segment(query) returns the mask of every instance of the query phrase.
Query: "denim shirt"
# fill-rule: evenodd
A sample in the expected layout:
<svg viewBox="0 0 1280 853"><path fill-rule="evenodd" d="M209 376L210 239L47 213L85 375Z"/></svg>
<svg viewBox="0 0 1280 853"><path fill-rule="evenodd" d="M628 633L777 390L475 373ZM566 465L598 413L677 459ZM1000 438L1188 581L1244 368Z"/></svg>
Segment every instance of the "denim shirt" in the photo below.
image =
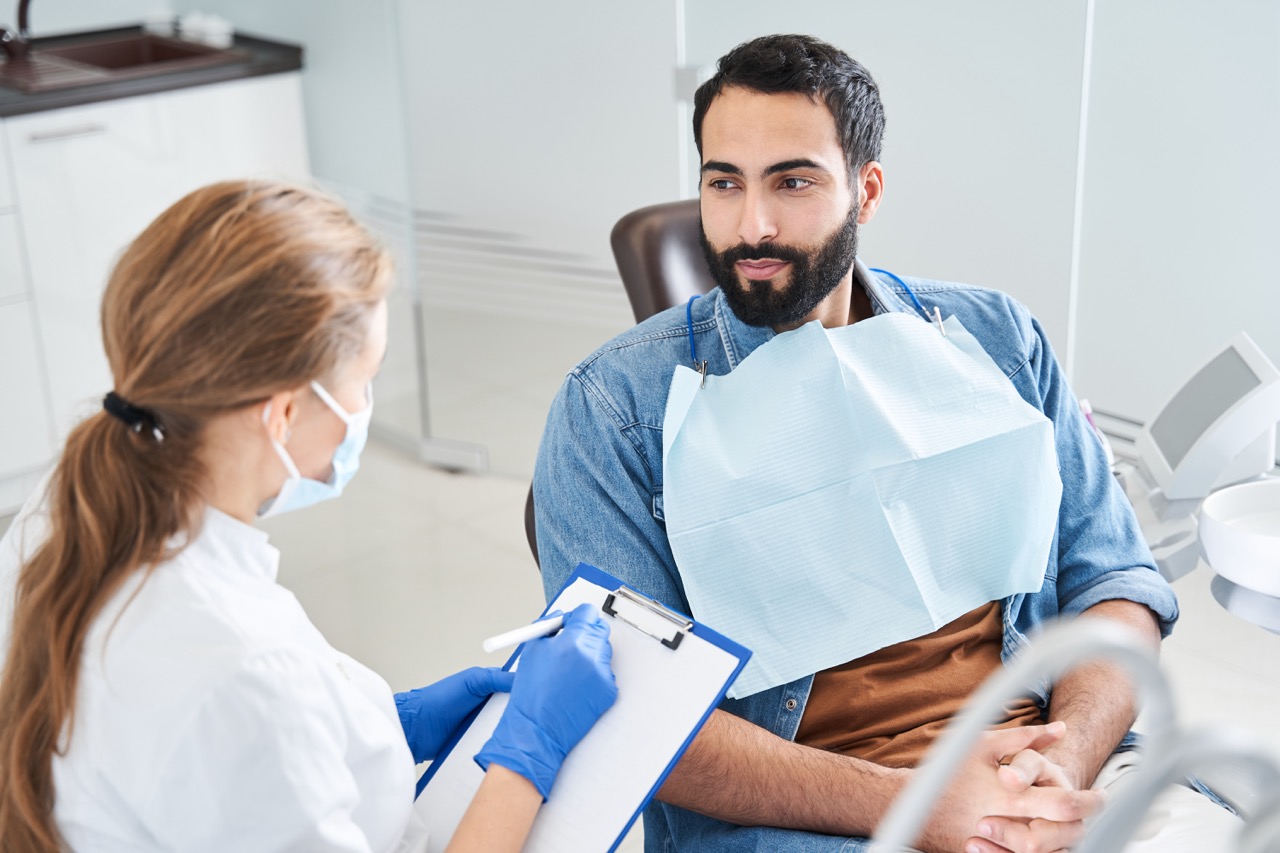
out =
<svg viewBox="0 0 1280 853"><path fill-rule="evenodd" d="M694 302L689 323L684 305L661 312L605 344L570 372L551 407L533 478L539 556L547 598L554 598L579 560L600 567L644 593L682 612L691 613L666 534L663 513L662 427L671 375L676 364L692 364L691 339L711 375L727 374L775 332L744 324L734 315L719 289ZM1008 661L1039 628L1060 615L1076 615L1105 600L1122 599L1144 604L1155 613L1166 636L1179 614L1175 594L1156 569L1131 508L1111 474L1101 446L1082 413L1040 326L1023 305L1001 292L966 285L909 278L905 282L930 313L936 305L945 317L955 315L1000 367L1023 398L1053 421L1063 491L1057 528L1042 589L1002 600L1004 661ZM795 739L814 677L809 676L738 700L726 700L720 707L789 740ZM729 832L729 824L660 803L646 813L646 849L716 849L714 824ZM855 283L864 286L876 314L902 310L927 321L911 303L909 291L891 278L856 264ZM1042 685L1035 698L1047 708L1048 685ZM741 836L723 849L744 849ZM821 849L825 847L787 844L788 849Z"/></svg>

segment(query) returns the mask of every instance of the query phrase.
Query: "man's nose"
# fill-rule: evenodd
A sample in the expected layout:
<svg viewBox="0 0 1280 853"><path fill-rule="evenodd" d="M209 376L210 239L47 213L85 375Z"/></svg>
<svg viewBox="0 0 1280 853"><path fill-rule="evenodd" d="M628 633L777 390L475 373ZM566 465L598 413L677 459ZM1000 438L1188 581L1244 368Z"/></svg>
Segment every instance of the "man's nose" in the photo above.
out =
<svg viewBox="0 0 1280 853"><path fill-rule="evenodd" d="M744 193L738 228L738 238L747 245L754 246L774 239L777 235L777 227L771 201L765 192L748 188Z"/></svg>

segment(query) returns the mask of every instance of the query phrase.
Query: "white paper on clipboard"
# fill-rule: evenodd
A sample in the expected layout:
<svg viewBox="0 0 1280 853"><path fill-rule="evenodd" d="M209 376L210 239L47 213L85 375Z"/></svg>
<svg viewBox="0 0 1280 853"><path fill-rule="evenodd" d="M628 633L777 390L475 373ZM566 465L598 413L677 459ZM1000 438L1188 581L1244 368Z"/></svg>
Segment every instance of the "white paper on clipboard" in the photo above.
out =
<svg viewBox="0 0 1280 853"><path fill-rule="evenodd" d="M605 616L611 627L612 663L619 689L617 700L567 757L523 849L535 853L593 853L614 850L704 720L715 707L750 653L710 631L686 630L675 649L660 640L673 635L670 622L623 597L614 596L615 617ZM439 760L413 810L430 829L429 853L443 851L485 775L473 759L491 735L509 697L495 693L446 757ZM548 609L568 612L583 602L600 607L621 584L593 567L583 565Z"/></svg>

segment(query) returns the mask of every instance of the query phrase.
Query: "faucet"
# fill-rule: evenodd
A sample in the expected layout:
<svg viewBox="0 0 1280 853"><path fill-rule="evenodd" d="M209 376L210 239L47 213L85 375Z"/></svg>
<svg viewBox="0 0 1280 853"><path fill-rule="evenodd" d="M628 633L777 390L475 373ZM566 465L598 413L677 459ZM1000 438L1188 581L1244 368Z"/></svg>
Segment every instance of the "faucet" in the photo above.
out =
<svg viewBox="0 0 1280 853"><path fill-rule="evenodd" d="M19 0L17 12L18 16L17 32L0 26L0 46L10 62L23 60L29 55L30 45L29 12L30 0Z"/></svg>

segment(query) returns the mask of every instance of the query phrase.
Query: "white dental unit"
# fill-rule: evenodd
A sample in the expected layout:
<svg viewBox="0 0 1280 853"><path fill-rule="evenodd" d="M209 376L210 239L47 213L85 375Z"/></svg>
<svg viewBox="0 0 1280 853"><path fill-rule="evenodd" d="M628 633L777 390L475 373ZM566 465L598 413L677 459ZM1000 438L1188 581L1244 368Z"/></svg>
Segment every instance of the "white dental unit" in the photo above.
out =
<svg viewBox="0 0 1280 853"><path fill-rule="evenodd" d="M1196 370L1134 439L1133 459L1118 462L1115 472L1130 500L1162 574L1173 581L1194 569L1202 555L1218 576L1213 580L1213 594L1225 608L1272 631L1280 632L1280 477L1271 476L1277 454L1276 429L1280 416L1280 372L1243 331Z"/></svg>

